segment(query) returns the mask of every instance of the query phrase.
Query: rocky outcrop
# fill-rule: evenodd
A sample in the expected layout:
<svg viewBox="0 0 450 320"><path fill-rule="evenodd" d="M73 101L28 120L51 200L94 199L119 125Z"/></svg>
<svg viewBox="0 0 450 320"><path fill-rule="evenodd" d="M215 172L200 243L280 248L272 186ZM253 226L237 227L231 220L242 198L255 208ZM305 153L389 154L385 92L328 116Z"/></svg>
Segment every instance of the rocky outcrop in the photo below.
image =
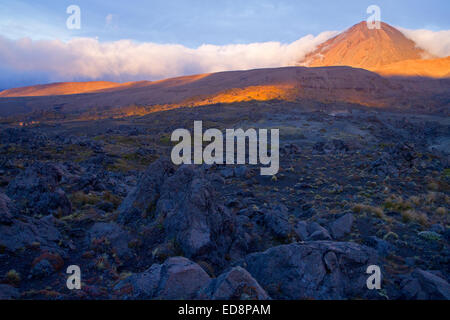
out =
<svg viewBox="0 0 450 320"><path fill-rule="evenodd" d="M276 237L280 239L286 239L293 235L294 230L293 226L289 222L289 216L287 208L283 205L279 205L270 210L264 214L264 223L272 233Z"/></svg>
<svg viewBox="0 0 450 320"><path fill-rule="evenodd" d="M160 196L161 188L165 180L174 173L175 167L169 159L161 159L151 164L143 174L138 183L128 194L118 209L119 215L118 222L124 224L137 223L145 214L154 212L158 200Z"/></svg>
<svg viewBox="0 0 450 320"><path fill-rule="evenodd" d="M19 215L15 216L13 213L17 211L12 202L6 195L0 193L0 247L10 252L15 252L20 249L28 247L35 243L38 243L42 249L56 250L60 250L57 243L61 240L61 235L55 226L53 217L49 216L39 219Z"/></svg>
<svg viewBox="0 0 450 320"><path fill-rule="evenodd" d="M223 264L224 257L232 242L234 221L233 217L220 201L213 186L213 177L205 172L204 168L186 165L180 167L175 171L173 165L166 160L162 159L157 161L149 167L138 184L130 193L119 208L120 214L117 222L127 222L133 225L133 219L142 219L146 216L145 224L161 231L162 235L159 239L159 247L167 247L169 242L187 258L203 258L207 261L219 265ZM157 245L158 243L152 243L148 245Z"/></svg>
<svg viewBox="0 0 450 320"><path fill-rule="evenodd" d="M38 214L43 215L53 214L59 216L69 215L72 211L71 204L64 191L59 187L63 174L62 170L56 165L49 163L36 162L15 178L7 187L6 194L17 202L18 207L26 212L30 215L34 215Z"/></svg>
<svg viewBox="0 0 450 320"><path fill-rule="evenodd" d="M297 243L275 247L261 253L250 254L245 259L244 266L248 271L268 293L273 299L335 299L368 298L371 293L367 288L366 283L367 277L366 272L368 265L377 264L377 254L370 248L353 243L321 241L315 242Z"/></svg>
<svg viewBox="0 0 450 320"><path fill-rule="evenodd" d="M446 280L435 274L431 271L427 271L420 269L416 269L411 275L402 281L402 288L403 298L409 299L422 300L450 300L450 285Z"/></svg>
<svg viewBox="0 0 450 320"><path fill-rule="evenodd" d="M235 267L230 270L222 274L211 282L209 286L205 289L201 296L202 299L225 300L266 300L270 298L263 288L258 283L243 267Z"/></svg>
<svg viewBox="0 0 450 320"><path fill-rule="evenodd" d="M17 213L17 210L10 199L10 198L5 195L0 193L0 225L11 225L13 221L13 219Z"/></svg>
<svg viewBox="0 0 450 320"><path fill-rule="evenodd" d="M333 234L334 239L339 239L351 232L351 230L354 220L353 214L349 213L342 216L334 221L330 224L330 229L332 236Z"/></svg>
<svg viewBox="0 0 450 320"><path fill-rule="evenodd" d="M266 292L250 274L242 267L234 267L213 279L197 264L183 257L174 257L168 259L162 264L154 264L148 269L142 273L134 274L119 282L114 288L114 293L122 297L128 297L134 299L167 299L171 300L186 299L243 300L266 300L270 298Z"/></svg>
<svg viewBox="0 0 450 320"><path fill-rule="evenodd" d="M8 300L17 299L20 297L20 293L18 289L17 289L12 286L5 284L0 284L0 300Z"/></svg>
<svg viewBox="0 0 450 320"><path fill-rule="evenodd" d="M156 207L155 221L162 224L166 239L175 239L183 253L187 258L198 257L207 257L209 261L217 262L221 261L232 241L234 219L227 209L221 204L211 182L211 177L206 175L202 169L191 166L181 166L174 175L165 181L161 189L161 194Z"/></svg>
<svg viewBox="0 0 450 320"><path fill-rule="evenodd" d="M87 236L87 243L91 248L96 249L96 247L101 246L107 245L120 259L128 259L132 258L132 252L129 247L129 243L131 239L131 237L128 232L115 223L97 222L89 229Z"/></svg>
<svg viewBox="0 0 450 320"><path fill-rule="evenodd" d="M114 288L115 292L120 295L126 295L132 298L138 299L167 299L171 300L182 299L193 299L197 297L198 292L209 284L211 280L207 273L197 264L183 257L174 257L167 260L162 264L154 264L149 269L142 273L132 275L124 280L120 281Z"/></svg>
<svg viewBox="0 0 450 320"><path fill-rule="evenodd" d="M327 229L326 229L316 222L298 221L294 227L294 231L296 236L300 241L315 240L331 240L331 236Z"/></svg>

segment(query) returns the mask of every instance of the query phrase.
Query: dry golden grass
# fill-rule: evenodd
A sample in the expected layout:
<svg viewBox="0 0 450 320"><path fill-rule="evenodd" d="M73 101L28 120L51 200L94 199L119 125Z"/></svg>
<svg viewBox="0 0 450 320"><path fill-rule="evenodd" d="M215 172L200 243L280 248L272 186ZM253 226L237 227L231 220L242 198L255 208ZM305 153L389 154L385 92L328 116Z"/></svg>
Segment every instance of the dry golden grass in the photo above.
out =
<svg viewBox="0 0 450 320"><path fill-rule="evenodd" d="M16 270L12 269L7 272L5 276L6 281L13 284L17 284L21 281L21 277L19 273Z"/></svg>
<svg viewBox="0 0 450 320"><path fill-rule="evenodd" d="M427 215L421 212L419 212L415 210L406 210L408 211L403 211L401 214L402 218L405 223L414 222L416 222L424 226L428 225L429 223Z"/></svg>
<svg viewBox="0 0 450 320"><path fill-rule="evenodd" d="M443 207L439 207L436 209L436 213L441 216L445 216L447 213L447 209Z"/></svg>
<svg viewBox="0 0 450 320"><path fill-rule="evenodd" d="M353 207L353 211L356 213L368 213L372 214L381 219L386 219L383 208L381 207L377 207L369 205L361 204L355 204Z"/></svg>

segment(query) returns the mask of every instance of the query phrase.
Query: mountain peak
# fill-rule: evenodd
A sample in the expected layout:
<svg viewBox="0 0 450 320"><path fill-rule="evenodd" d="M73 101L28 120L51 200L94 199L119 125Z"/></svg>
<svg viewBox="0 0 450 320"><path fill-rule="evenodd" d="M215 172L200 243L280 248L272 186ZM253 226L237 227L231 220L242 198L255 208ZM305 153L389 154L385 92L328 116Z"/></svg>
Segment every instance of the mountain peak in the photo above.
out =
<svg viewBox="0 0 450 320"><path fill-rule="evenodd" d="M406 60L414 60L433 57L432 55L417 47L415 43L406 37L402 32L386 23L381 22L380 29L369 29L367 25L366 21L362 21L336 36L323 43L314 51L307 55L299 64L312 67L325 66L349 66L368 69L378 68L382 66Z"/></svg>

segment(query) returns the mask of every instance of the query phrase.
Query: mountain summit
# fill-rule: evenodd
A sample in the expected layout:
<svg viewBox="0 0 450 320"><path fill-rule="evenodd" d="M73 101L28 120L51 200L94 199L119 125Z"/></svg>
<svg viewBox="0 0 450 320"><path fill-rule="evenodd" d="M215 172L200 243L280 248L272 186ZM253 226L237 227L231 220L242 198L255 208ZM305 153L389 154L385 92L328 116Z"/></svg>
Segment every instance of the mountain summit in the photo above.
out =
<svg viewBox="0 0 450 320"><path fill-rule="evenodd" d="M383 66L406 60L416 60L433 58L432 55L416 46L415 42L409 39L400 31L386 23L382 22L380 29L369 29L365 21L355 25L344 32L325 42L318 46L316 50L308 54L299 64L310 67L329 66L349 66L373 70Z"/></svg>

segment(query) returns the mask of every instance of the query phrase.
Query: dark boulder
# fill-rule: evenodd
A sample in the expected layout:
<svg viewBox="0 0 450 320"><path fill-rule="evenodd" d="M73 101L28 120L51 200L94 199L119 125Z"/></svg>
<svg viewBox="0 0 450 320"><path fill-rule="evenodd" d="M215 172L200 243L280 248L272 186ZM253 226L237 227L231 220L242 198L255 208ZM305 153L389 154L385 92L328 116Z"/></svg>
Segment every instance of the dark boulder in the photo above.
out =
<svg viewBox="0 0 450 320"><path fill-rule="evenodd" d="M207 273L197 264L183 257L174 257L168 259L162 264L154 264L147 270L142 273L132 275L121 281L114 287L114 291L120 295L126 295L135 299L166 299L170 300L183 299L195 299L200 291L202 289L209 285L211 280Z"/></svg>
<svg viewBox="0 0 450 320"><path fill-rule="evenodd" d="M138 183L128 194L118 209L119 215L118 222L122 224L136 223L140 219L146 214L150 214L155 210L157 202L160 196L161 187L166 179L174 173L175 167L169 159L163 158L151 164L140 178Z"/></svg>
<svg viewBox="0 0 450 320"><path fill-rule="evenodd" d="M326 229L316 222L313 222L308 224L307 229L309 234L308 239L309 240L315 241L320 240L330 240L332 239L329 233Z"/></svg>
<svg viewBox="0 0 450 320"><path fill-rule="evenodd" d="M416 269L411 275L402 281L402 290L403 298L409 299L428 300L450 300L450 286L448 282L444 279L437 275L432 272L420 269Z"/></svg>
<svg viewBox="0 0 450 320"><path fill-rule="evenodd" d="M17 210L10 199L10 198L5 195L0 193L0 224L7 225L11 225L13 221L13 219L17 213Z"/></svg>
<svg viewBox="0 0 450 320"><path fill-rule="evenodd" d="M287 239L294 234L294 230L293 226L289 222L289 214L287 208L283 205L279 205L264 213L264 223L268 228L277 238L282 239Z"/></svg>
<svg viewBox="0 0 450 320"><path fill-rule="evenodd" d="M0 284L0 300L8 300L19 299L20 297L20 293L17 289L12 286L5 284Z"/></svg>
<svg viewBox="0 0 450 320"><path fill-rule="evenodd" d="M14 216L9 213L15 211L11 202L5 195L0 194L0 216L7 223L0 223L0 246L11 252L15 252L23 248L31 246L34 243L39 243L40 247L59 251L60 249L58 243L62 237L55 225L55 218L49 216L39 219L20 215ZM4 211L5 208L11 208L8 215L8 211Z"/></svg>
<svg viewBox="0 0 450 320"><path fill-rule="evenodd" d="M183 253L188 258L203 257L214 263L219 263L223 258L232 241L234 218L219 200L211 181L211 176L207 175L201 168L186 165L179 168L176 173L165 181L161 189L160 197L157 203L154 223L160 223L163 227L166 240L175 239Z"/></svg>
<svg viewBox="0 0 450 320"><path fill-rule="evenodd" d="M374 250L354 243L322 241L317 242L297 243L275 247L261 253L250 254L245 259L244 266L273 299L336 299L367 298L372 294L366 285L367 276L366 272L368 265L377 264L377 257Z"/></svg>
<svg viewBox="0 0 450 320"><path fill-rule="evenodd" d="M202 299L225 300L266 300L270 298L263 288L258 283L246 270L238 266L222 274L211 282L209 286L203 292L201 297Z"/></svg>
<svg viewBox="0 0 450 320"><path fill-rule="evenodd" d="M351 230L354 220L353 214L349 213L347 214L346 214L334 221L330 224L330 229L331 233L335 239L339 239L351 232Z"/></svg>
<svg viewBox="0 0 450 320"><path fill-rule="evenodd" d="M131 237L128 232L123 229L115 223L97 222L91 228L88 232L87 236L87 240L88 244L95 249L95 246L100 246L105 244L105 241L113 252L121 259L132 259L132 252L129 246L129 242L131 241Z"/></svg>
<svg viewBox="0 0 450 320"><path fill-rule="evenodd" d="M31 215L39 214L42 215L54 214L56 216L63 216L71 214L72 210L71 204L63 190L59 186L63 176L63 170L56 164L36 162L21 173L7 186L6 193L10 198L15 200L19 208Z"/></svg>
<svg viewBox="0 0 450 320"><path fill-rule="evenodd" d="M31 270L30 278L36 278L41 279L50 276L53 272L54 274L54 269L51 263L46 259L42 259L42 260L35 264Z"/></svg>
<svg viewBox="0 0 450 320"><path fill-rule="evenodd" d="M379 238L375 236L369 236L371 237L366 237L364 240L364 244L375 249L380 256L387 256L393 249L394 251L394 246L388 242Z"/></svg>

